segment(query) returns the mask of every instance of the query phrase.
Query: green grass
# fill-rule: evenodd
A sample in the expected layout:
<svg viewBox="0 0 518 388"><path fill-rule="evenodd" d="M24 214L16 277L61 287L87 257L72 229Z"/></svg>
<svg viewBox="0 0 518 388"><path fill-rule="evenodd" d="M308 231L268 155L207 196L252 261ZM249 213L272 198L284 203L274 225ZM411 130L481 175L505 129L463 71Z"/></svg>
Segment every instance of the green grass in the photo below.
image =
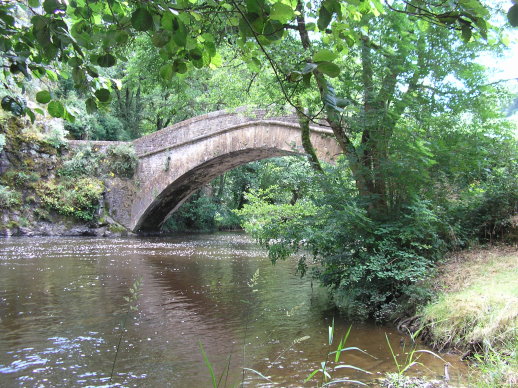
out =
<svg viewBox="0 0 518 388"><path fill-rule="evenodd" d="M495 248L491 250L479 250L465 253L453 258L443 266L439 280L439 295L437 299L425 307L421 312L423 325L428 329L435 346L441 348L471 349L476 351L474 357L475 375L473 386L486 387L511 387L518 383L518 251L514 248Z"/></svg>

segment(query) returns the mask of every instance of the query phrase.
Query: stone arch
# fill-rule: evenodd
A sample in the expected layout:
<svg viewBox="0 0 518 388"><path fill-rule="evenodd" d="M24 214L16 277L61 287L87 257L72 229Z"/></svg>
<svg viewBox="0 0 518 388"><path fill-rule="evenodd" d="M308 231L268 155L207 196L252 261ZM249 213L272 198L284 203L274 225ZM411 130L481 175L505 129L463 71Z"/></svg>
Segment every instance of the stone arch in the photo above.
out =
<svg viewBox="0 0 518 388"><path fill-rule="evenodd" d="M141 185L133 201L128 228L136 232L156 230L193 192L219 175L235 167L252 161L279 156L304 153L301 143L300 128L296 123L287 120L243 118L234 114L220 113L222 117L218 120L211 117L205 122L206 128L198 129L201 134L192 138L185 136L185 122L181 128L172 127L151 135L155 139L146 137L134 142L139 158L139 166L136 178ZM317 154L321 160L331 161L341 152L329 129L313 127L311 133L311 139ZM197 117L193 124L203 127L203 120ZM182 136L174 137L175 130Z"/></svg>

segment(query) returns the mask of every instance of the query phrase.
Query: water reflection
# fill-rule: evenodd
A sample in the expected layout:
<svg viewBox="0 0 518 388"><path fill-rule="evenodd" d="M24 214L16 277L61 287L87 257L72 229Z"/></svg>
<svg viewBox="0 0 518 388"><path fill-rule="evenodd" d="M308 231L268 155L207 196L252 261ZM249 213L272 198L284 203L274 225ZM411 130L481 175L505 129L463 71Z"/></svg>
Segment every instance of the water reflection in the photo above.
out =
<svg viewBox="0 0 518 388"><path fill-rule="evenodd" d="M142 278L143 285L137 313L131 313L126 323L115 367L114 383L119 386L209 386L210 378L201 356L200 347L202 343L217 372L228 371L224 378L230 385L241 380L243 366L260 371L281 386L300 386L309 373L325 359L328 326L333 316L325 291L295 274L295 261L288 261L272 266L262 252L242 234L216 234L218 235L170 238L85 239L49 238L39 239L23 238L0 241L0 386L107 386L127 309L124 299L135 279ZM366 349L373 358L358 352L346 353L346 362L368 370L382 372L395 369L385 341L385 333L391 329L369 325L354 325L348 345ZM428 358L423 363L431 369L426 373L435 376L442 372L442 362ZM249 372L244 383L251 386L272 385ZM401 351L399 333L389 333L394 349ZM336 331L343 334L350 324L336 318ZM342 371L337 376L373 379L365 375ZM257 282L252 288L249 281L257 272ZM453 375L463 366L456 363Z"/></svg>

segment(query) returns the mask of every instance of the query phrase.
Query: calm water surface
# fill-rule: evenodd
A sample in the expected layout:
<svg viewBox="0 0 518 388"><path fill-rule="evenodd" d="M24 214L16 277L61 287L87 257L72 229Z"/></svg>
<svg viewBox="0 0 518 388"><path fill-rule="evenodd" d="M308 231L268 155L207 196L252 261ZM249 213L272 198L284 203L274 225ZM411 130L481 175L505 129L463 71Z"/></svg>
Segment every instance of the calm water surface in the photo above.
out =
<svg viewBox="0 0 518 388"><path fill-rule="evenodd" d="M230 233L184 237L100 239L94 238L14 238L0 241L0 387L104 386L153 387L210 387L210 375L203 361L200 349L202 343L218 377L226 370L219 386L233 386L243 379L246 386L270 386L274 385L251 372L242 373L243 366L260 372L281 387L316 386L317 379L304 384L305 378L325 360L328 326L335 317L336 335L345 333L350 324L342 319L331 309L326 291L295 274L296 262L291 260L272 266L265 254L243 234ZM404 354L400 342L405 339L392 328L363 324L353 326L347 345L363 348L370 356L354 351L344 353L343 362L371 371L372 375L341 369L331 373L335 377L351 377L373 385L382 372L396 370L384 336L386 332L396 352ZM421 360L427 367L413 372L437 378L443 371L444 362L425 355ZM129 289L136 279L143 280L137 311L129 312L124 298L129 296ZM459 381L466 368L453 357L443 356L455 366L450 372L454 381ZM111 382L110 376L119 339L120 345ZM250 281L257 272L256 285Z"/></svg>

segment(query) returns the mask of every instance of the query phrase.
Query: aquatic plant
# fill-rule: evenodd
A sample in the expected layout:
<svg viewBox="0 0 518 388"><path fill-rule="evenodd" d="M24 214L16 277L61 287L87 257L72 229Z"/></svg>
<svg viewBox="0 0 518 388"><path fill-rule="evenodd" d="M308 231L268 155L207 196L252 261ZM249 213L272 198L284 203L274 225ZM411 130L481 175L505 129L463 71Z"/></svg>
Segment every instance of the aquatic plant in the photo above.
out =
<svg viewBox="0 0 518 388"><path fill-rule="evenodd" d="M305 380L304 383L309 381L320 372L322 375L320 383L322 387L340 383L350 383L367 386L368 385L360 381L347 378L343 378L333 379L330 373L338 369L353 369L368 374L372 374L372 373L361 368L352 365L346 364L330 365L330 357L334 359L334 364L338 363L343 352L350 351L358 351L368 355L368 353L357 347L344 347L350 334L352 326L350 326L346 333L341 337L335 351L331 351L334 340L334 334L335 330L334 323L334 318L331 326L328 326L328 343L329 351L327 352L325 361L321 362L320 367L314 370L310 374Z"/></svg>
<svg viewBox="0 0 518 388"><path fill-rule="evenodd" d="M120 331L119 339L117 344L114 358L110 374L110 378L109 382L112 383L113 376L115 369L117 358L120 351L120 347L125 330L126 326L126 322L132 312L138 310L137 303L141 293L142 287L142 278L139 278L134 281L132 285L129 289L129 296L124 296L123 298L126 302L126 312L122 321L119 327Z"/></svg>
<svg viewBox="0 0 518 388"><path fill-rule="evenodd" d="M419 331L416 332L411 334L411 347L407 350L405 341L402 348L403 359L401 360L397 357L400 355L395 352L391 345L387 334L385 332L386 341L391 355L394 361L394 365L396 366L397 372L389 375L389 379L395 382L395 386L400 386L400 382L406 381L405 373L411 368L415 366L424 366L424 364L418 360L424 354L429 354L447 363L442 357L431 351L424 349L417 350L415 339L419 335Z"/></svg>

